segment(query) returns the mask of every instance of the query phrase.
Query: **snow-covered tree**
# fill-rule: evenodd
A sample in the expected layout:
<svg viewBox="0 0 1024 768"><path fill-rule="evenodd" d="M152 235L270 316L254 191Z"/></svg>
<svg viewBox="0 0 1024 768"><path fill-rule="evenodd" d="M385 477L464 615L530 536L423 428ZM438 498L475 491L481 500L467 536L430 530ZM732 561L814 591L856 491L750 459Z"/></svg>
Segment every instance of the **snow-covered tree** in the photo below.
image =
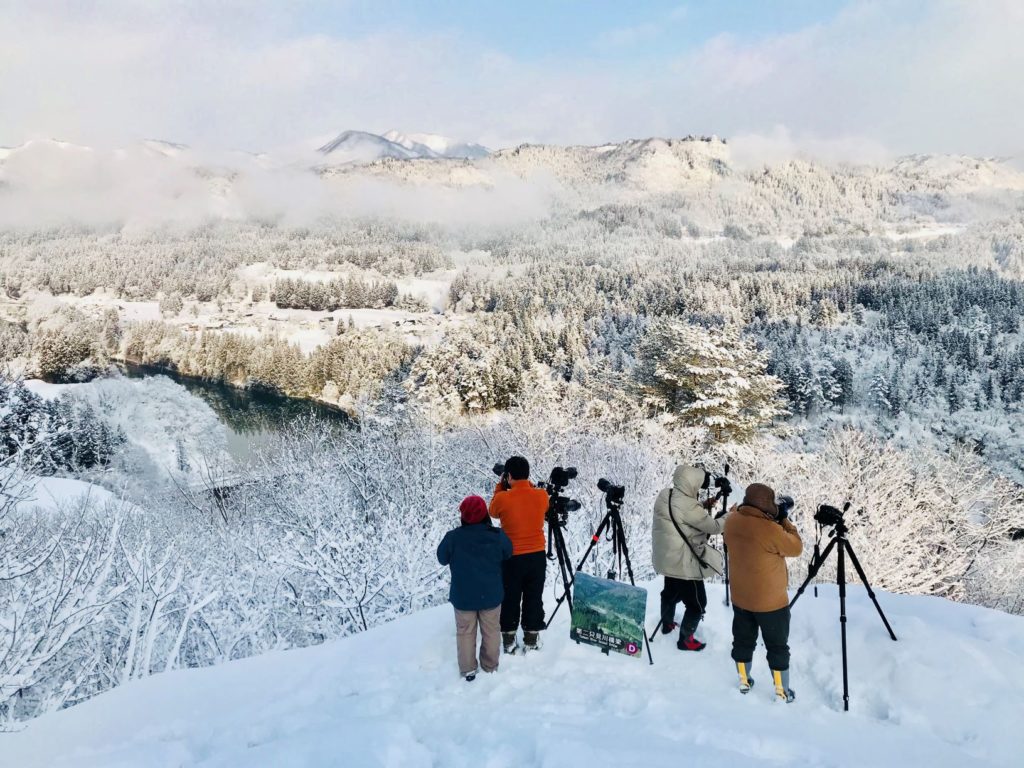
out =
<svg viewBox="0 0 1024 768"><path fill-rule="evenodd" d="M674 320L663 320L652 325L641 345L636 375L650 406L678 417L682 423L707 427L717 440L730 439L749 440L759 427L769 424L785 412L778 395L783 385L777 378L766 373L766 358L734 328L717 329L700 327Z"/></svg>

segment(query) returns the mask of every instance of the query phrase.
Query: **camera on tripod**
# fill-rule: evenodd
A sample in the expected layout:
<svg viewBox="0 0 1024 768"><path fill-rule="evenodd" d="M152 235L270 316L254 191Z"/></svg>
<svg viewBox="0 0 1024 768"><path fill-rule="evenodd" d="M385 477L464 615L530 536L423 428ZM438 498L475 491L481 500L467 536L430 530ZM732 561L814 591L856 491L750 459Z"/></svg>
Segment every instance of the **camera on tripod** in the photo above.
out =
<svg viewBox="0 0 1024 768"><path fill-rule="evenodd" d="M541 482L537 485L549 494L549 506L547 514L547 521L551 526L561 528L567 524L569 512L574 512L581 508L581 503L562 494L569 482L578 476L578 470L574 467L566 467L556 466L552 470L547 482Z"/></svg>
<svg viewBox="0 0 1024 768"><path fill-rule="evenodd" d="M719 491L719 495L726 497L732 495L732 486L727 476L715 476L713 483L715 487Z"/></svg>
<svg viewBox="0 0 1024 768"><path fill-rule="evenodd" d="M847 502L841 510L836 507L825 504L820 505L814 516L814 520L822 527L831 527L845 525L844 513L850 508L850 502Z"/></svg>
<svg viewBox="0 0 1024 768"><path fill-rule="evenodd" d="M605 494L605 500L608 507L621 505L624 499L625 487L620 485L616 485L604 478L600 478L597 484L598 489Z"/></svg>

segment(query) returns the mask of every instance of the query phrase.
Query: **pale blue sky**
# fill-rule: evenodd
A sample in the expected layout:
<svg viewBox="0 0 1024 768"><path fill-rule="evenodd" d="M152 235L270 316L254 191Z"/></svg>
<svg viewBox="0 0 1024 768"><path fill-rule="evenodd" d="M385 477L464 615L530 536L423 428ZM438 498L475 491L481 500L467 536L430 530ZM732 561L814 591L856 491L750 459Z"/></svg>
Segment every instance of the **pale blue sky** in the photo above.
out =
<svg viewBox="0 0 1024 768"><path fill-rule="evenodd" d="M497 147L523 142L598 143L636 137L713 133L728 137L752 137L766 147L810 146L834 155L946 151L976 154L1020 154L1024 146L1024 3L1019 0L733 0L672 2L434 0L0 0L0 145L13 145L34 137L54 137L91 144L117 144L151 136L207 147L260 150L309 145L346 129L423 131L447 134Z"/></svg>
<svg viewBox="0 0 1024 768"><path fill-rule="evenodd" d="M324 7L318 4L307 4L294 19L295 28L310 33L329 30L338 35L363 35L380 30L382 26L416 32L449 32L511 55L533 60L556 57L609 58L631 61L638 57L650 60L673 55L722 33L750 39L794 30L832 18L847 2L841 0L715 0L629 2L610 0L527 0L523 2L498 2L494 0L436 0L418 3L408 0L356 0Z"/></svg>

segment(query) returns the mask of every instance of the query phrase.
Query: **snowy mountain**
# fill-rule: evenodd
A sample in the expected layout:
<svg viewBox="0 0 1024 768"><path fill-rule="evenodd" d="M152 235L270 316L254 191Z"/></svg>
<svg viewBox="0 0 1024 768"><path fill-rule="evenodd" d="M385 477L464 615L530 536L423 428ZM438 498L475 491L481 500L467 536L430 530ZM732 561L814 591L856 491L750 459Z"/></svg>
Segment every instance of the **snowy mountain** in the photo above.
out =
<svg viewBox="0 0 1024 768"><path fill-rule="evenodd" d="M472 159L487 157L491 151L479 144L459 141L435 134L421 133L404 134L393 129L383 135L384 138L418 154L423 157L433 156L438 157Z"/></svg>
<svg viewBox="0 0 1024 768"><path fill-rule="evenodd" d="M318 148L318 152L326 156L331 163L368 163L385 158L408 159L420 156L415 152L410 150L381 136L363 131L346 130L329 142Z"/></svg>
<svg viewBox="0 0 1024 768"><path fill-rule="evenodd" d="M3 735L4 763L21 768L188 766L449 766L712 766L909 766L1019 766L1019 723L1024 695L1014 674L1024 642L1024 618L934 598L878 595L900 641L893 644L861 587L851 587L849 602L851 712L843 714L837 593L834 587L822 587L817 600L808 592L794 610L792 683L798 698L789 706L773 701L761 648L752 667L757 685L747 697L737 692L729 653L730 616L715 585L703 631L709 647L700 654L681 653L661 636L652 646L656 666L568 641L568 611L562 610L538 654L502 658L499 671L467 684L456 675L454 622L449 605L427 610L347 639L301 650L274 653L205 669L175 671L132 682L75 707L30 721L23 731ZM656 616L658 584L649 584L648 617Z"/></svg>
<svg viewBox="0 0 1024 768"><path fill-rule="evenodd" d="M488 156L488 150L477 144L461 142L438 135L417 133L405 134L392 130L382 136L364 131L346 130L319 148L318 152L328 157L330 164L367 164L384 158L401 159L478 158Z"/></svg>
<svg viewBox="0 0 1024 768"><path fill-rule="evenodd" d="M184 152L188 151L189 146L179 143L161 140L150 139L140 142L144 148L156 154L168 157L175 157L179 156Z"/></svg>

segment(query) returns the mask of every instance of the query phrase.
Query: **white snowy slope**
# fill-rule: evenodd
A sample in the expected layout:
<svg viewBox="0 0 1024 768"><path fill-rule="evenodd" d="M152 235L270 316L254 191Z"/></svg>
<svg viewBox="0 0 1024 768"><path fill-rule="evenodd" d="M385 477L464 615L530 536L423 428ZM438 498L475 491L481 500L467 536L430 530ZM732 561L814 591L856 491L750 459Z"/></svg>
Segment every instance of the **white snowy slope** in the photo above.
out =
<svg viewBox="0 0 1024 768"><path fill-rule="evenodd" d="M472 158L486 157L490 152L481 145L457 141L440 135L420 133L403 134L393 129L382 135L361 131L346 130L319 148L318 152L325 156L329 164L368 164L384 158L403 159Z"/></svg>
<svg viewBox="0 0 1024 768"><path fill-rule="evenodd" d="M834 587L822 588L819 599L807 593L795 608L792 631L794 704L774 703L762 654L754 662L755 689L745 697L735 690L733 666L729 658L730 615L718 586L709 589L711 602L703 632L710 646L701 654L678 652L669 638L658 637L653 646L655 665L573 644L568 638L568 613L563 607L540 652L524 657L502 657L500 671L465 684L456 674L454 627L450 606L432 609L348 639L308 649L270 654L209 669L177 671L129 684L76 707L31 721L22 731L0 736L4 765L32 768L141 767L457 766L526 768L530 766L869 766L1019 766L1024 693L1018 674L1024 641L1024 618L933 598L879 595L900 640L892 643L862 588L850 587L851 712L842 712L838 601ZM648 617L656 616L658 584L649 585Z"/></svg>
<svg viewBox="0 0 1024 768"><path fill-rule="evenodd" d="M417 153L378 135L362 131L346 130L329 142L318 148L318 152L325 156L330 163L348 163L361 164L373 162L384 158L409 159L420 156Z"/></svg>
<svg viewBox="0 0 1024 768"><path fill-rule="evenodd" d="M383 134L383 138L426 156L428 152L440 157L474 159L488 156L490 152L487 148L479 144L460 141L436 134L422 133L409 133L405 134L393 129Z"/></svg>

